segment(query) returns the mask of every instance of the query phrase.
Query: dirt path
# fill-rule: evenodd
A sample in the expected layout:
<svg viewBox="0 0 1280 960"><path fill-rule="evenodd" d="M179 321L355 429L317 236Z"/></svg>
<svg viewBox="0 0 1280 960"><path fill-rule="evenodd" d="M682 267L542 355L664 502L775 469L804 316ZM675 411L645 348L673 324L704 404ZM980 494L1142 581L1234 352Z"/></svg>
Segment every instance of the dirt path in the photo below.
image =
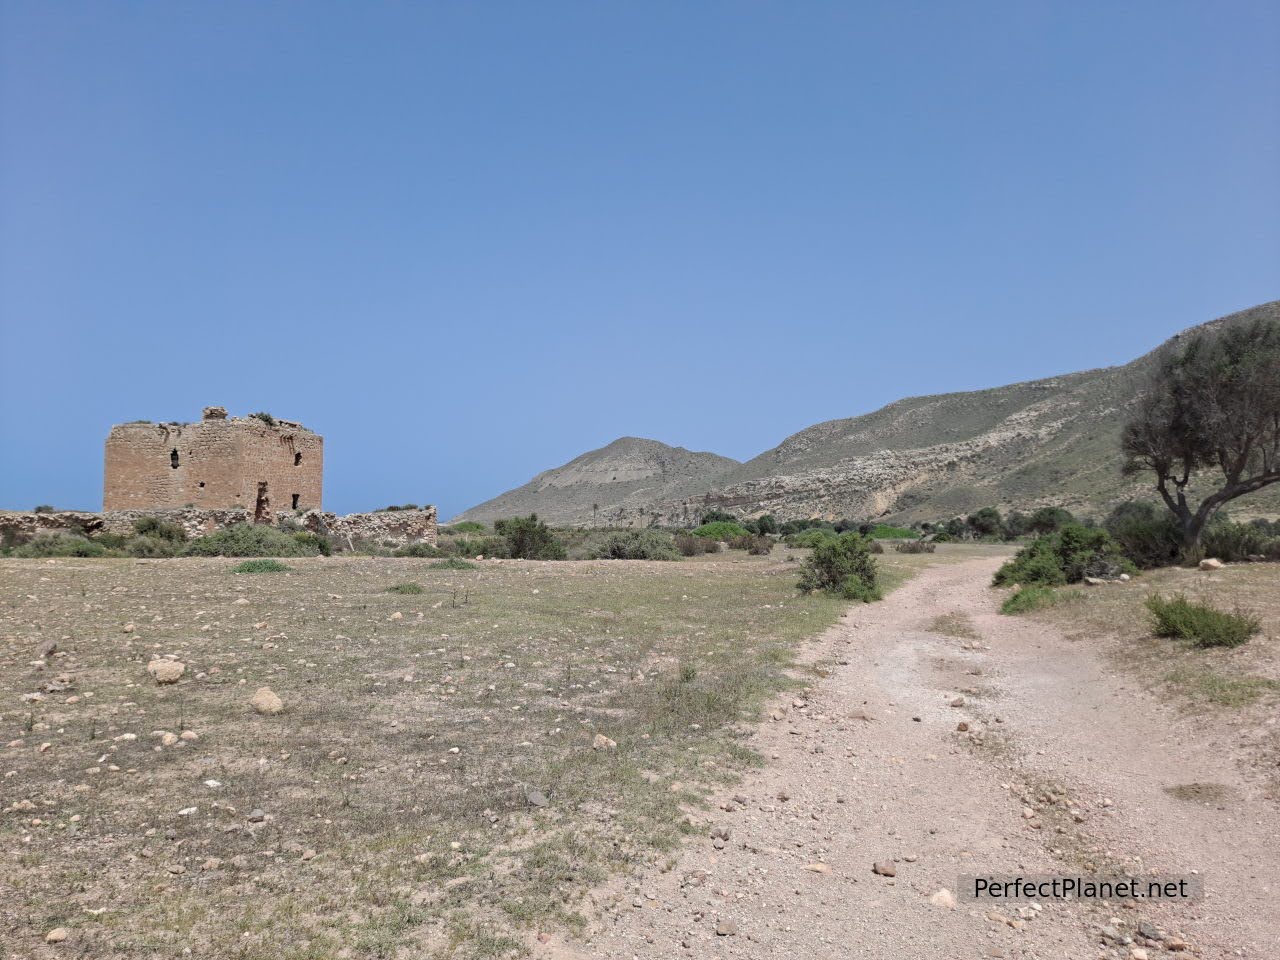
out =
<svg viewBox="0 0 1280 960"><path fill-rule="evenodd" d="M1109 668L1099 644L1068 641L1040 624L998 615L988 583L998 559L932 566L880 604L855 609L819 642L816 657L834 666L804 698L788 698L753 740L770 763L721 796L703 838L689 842L668 870L637 877L597 898L603 918L585 943L565 944L555 938L538 949L543 956L617 958L697 957L940 958L1252 957L1280 957L1280 816L1240 776L1232 756L1209 742L1198 726ZM1056 901L938 904L938 890L957 891L961 874L1089 875L1097 865L1203 876L1206 895L1201 901L1139 906ZM892 862L896 877L873 874L873 863Z"/></svg>

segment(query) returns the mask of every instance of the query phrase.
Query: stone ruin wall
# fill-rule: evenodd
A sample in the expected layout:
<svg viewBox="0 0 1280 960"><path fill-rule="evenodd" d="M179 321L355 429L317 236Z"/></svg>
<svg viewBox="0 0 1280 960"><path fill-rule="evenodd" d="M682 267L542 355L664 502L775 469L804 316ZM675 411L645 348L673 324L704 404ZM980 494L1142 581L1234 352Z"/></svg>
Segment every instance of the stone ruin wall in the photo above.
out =
<svg viewBox="0 0 1280 960"><path fill-rule="evenodd" d="M276 511L320 509L322 502L323 438L293 422L278 421L274 426L254 417L227 419L223 408L207 408L202 422L187 424L133 423L113 426L105 445L104 511L177 509L189 506L202 509L241 509L269 517Z"/></svg>
<svg viewBox="0 0 1280 960"><path fill-rule="evenodd" d="M179 508L151 510L116 510L100 512L62 511L50 513L0 511L0 536L20 543L43 534L66 532L89 536L100 533L131 534L138 518L151 517L180 524L191 539L237 524L253 522L251 512L241 509L215 509ZM425 543L435 546L438 541L438 521L436 508L429 506L419 510L387 511L342 515L313 510L298 514L292 511L275 511L272 521L277 527L294 521L305 529L328 536L336 550L349 550L366 543L382 546L401 546L413 543Z"/></svg>

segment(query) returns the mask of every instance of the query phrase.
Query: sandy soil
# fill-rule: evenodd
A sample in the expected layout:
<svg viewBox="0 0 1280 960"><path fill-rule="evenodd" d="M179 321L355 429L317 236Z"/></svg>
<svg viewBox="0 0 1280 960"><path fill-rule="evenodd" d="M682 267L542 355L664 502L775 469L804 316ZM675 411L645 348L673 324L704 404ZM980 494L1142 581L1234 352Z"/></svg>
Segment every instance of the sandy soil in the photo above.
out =
<svg viewBox="0 0 1280 960"><path fill-rule="evenodd" d="M1029 958L1280 957L1280 817L1220 738L1207 737L1203 719L1186 715L1113 668L1103 640L1069 641L1048 626L997 614L988 584L999 558L933 566L879 604L857 608L818 642L813 655L832 672L802 696L786 698L753 739L768 763L719 797L705 832L664 869L596 894L602 919L582 942L543 937L535 952L560 958L706 957ZM1203 900L1140 904L1054 901L938 904L938 891L959 892L959 876L979 874L1092 874L1112 869L1203 877ZM892 863L894 878L872 872L875 863Z"/></svg>

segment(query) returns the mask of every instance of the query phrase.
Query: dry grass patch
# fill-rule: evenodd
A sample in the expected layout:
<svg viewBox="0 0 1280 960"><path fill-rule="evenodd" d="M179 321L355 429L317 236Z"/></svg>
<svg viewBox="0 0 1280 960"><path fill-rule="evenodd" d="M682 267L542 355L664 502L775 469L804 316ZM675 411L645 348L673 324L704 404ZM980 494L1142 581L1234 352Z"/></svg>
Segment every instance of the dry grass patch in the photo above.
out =
<svg viewBox="0 0 1280 960"><path fill-rule="evenodd" d="M845 602L794 592L794 564L743 555L678 562L485 563L475 570L436 569L428 560L384 558L291 559L289 576L234 577L234 561L216 559L0 561L0 756L5 774L0 818L0 928L31 953L53 926L69 927L76 951L103 957L178 955L189 945L200 956L292 960L336 956L496 956L517 951L534 928L582 923L582 898L589 885L661 855L687 831L686 814L713 786L760 759L746 746L745 731L768 696L788 686L797 645L836 621ZM179 683L159 686L145 671L151 657L169 654L187 665ZM280 716L259 716L248 699L261 686L270 686L287 705ZM406 582L422 586L422 593L388 591ZM592 748L597 733L616 745Z"/></svg>

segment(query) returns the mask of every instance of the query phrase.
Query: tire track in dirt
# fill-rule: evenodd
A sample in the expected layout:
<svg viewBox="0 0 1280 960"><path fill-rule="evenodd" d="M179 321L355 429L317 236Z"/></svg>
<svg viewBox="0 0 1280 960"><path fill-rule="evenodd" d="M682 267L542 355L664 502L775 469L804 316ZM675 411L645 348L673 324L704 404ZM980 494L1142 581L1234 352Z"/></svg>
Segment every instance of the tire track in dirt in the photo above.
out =
<svg viewBox="0 0 1280 960"><path fill-rule="evenodd" d="M1268 957L1280 936L1280 846L1276 812L1243 784L1231 758L1196 741L1193 726L1132 682L1109 671L1104 655L1088 643L1072 643L1042 624L998 615L988 584L998 558L932 566L878 604L856 607L808 651L813 660L834 662L831 675L800 696L782 699L752 741L769 762L714 798L702 838L687 843L669 868L626 879L593 895L600 919L584 941L535 943L535 955L560 958L736 957L899 958L931 957L1080 958L1141 956ZM1073 874L1097 862L1172 873L1203 872L1207 892L1204 901L1127 909L1123 904L942 902L962 874ZM1232 799L1223 808L1174 798L1164 788L1189 782L1222 783ZM960 633L969 622L977 639L935 632L948 614ZM1167 952L1174 933L1184 936L1192 949ZM890 864L893 877L872 873L875 863Z"/></svg>

